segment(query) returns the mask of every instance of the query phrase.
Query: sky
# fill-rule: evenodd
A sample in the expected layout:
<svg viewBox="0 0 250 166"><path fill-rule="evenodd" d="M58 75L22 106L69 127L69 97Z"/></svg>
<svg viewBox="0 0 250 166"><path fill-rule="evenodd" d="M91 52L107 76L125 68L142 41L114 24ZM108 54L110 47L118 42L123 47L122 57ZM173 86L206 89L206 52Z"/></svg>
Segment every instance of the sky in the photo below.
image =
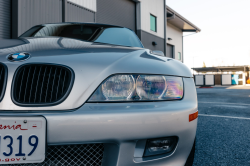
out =
<svg viewBox="0 0 250 166"><path fill-rule="evenodd" d="M201 29L201 32L196 34L184 37L184 63L189 67L202 67L204 61L206 67L219 66L250 65L250 0L166 0L166 4ZM188 35L184 32L183 36Z"/></svg>

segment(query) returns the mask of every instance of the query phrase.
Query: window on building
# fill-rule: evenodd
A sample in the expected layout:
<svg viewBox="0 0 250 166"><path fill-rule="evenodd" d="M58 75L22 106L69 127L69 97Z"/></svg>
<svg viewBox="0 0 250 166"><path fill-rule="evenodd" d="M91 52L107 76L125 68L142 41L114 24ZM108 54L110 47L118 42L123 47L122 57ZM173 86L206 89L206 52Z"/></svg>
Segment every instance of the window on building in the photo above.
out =
<svg viewBox="0 0 250 166"><path fill-rule="evenodd" d="M157 18L151 14L150 17L150 29L155 32L157 31Z"/></svg>
<svg viewBox="0 0 250 166"><path fill-rule="evenodd" d="M181 60L181 54L182 53L178 52L178 60Z"/></svg>

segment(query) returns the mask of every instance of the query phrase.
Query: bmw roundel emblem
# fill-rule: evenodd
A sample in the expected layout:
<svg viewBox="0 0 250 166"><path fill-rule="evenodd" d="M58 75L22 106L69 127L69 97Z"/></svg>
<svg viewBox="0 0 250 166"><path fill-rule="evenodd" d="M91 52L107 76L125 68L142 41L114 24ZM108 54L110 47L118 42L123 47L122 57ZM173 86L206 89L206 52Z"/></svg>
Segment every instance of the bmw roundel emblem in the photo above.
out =
<svg viewBox="0 0 250 166"><path fill-rule="evenodd" d="M22 52L24 53L21 53L9 54L7 57L8 60L13 62L17 62L24 61L30 58L30 54L28 53Z"/></svg>

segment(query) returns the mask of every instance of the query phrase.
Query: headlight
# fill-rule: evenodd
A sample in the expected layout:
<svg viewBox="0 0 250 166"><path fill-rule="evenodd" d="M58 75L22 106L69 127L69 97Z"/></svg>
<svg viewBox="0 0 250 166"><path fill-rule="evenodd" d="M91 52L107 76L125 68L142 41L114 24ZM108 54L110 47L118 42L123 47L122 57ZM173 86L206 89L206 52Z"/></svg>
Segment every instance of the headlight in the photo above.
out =
<svg viewBox="0 0 250 166"><path fill-rule="evenodd" d="M114 76L109 78L101 85L102 93L104 96L106 100L129 100L132 96L133 91L134 93L135 88L135 84L133 76L129 75L116 75Z"/></svg>
<svg viewBox="0 0 250 166"><path fill-rule="evenodd" d="M164 76L155 76L145 75L141 75L137 78L136 85L136 89L137 95L141 98L139 99L146 100L154 100L161 99L165 92L167 88L166 80Z"/></svg>
<svg viewBox="0 0 250 166"><path fill-rule="evenodd" d="M88 101L89 102L103 102L126 101L154 101L171 100L175 100L182 99L183 95L183 81L181 77L166 76L158 75L115 75L108 78L101 84Z"/></svg>

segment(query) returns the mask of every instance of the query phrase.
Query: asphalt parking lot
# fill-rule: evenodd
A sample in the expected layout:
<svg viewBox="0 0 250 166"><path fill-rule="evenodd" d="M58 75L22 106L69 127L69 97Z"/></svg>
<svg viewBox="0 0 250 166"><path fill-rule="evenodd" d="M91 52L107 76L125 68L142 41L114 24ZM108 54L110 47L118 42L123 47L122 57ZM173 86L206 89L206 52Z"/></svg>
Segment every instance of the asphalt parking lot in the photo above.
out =
<svg viewBox="0 0 250 166"><path fill-rule="evenodd" d="M244 86L238 86L236 87L218 87L206 89L197 88L198 100L198 104L199 113L197 134L196 143L196 151L194 165L197 166L206 166L210 165L215 166L235 166L233 165L242 166L250 166L250 87Z"/></svg>

